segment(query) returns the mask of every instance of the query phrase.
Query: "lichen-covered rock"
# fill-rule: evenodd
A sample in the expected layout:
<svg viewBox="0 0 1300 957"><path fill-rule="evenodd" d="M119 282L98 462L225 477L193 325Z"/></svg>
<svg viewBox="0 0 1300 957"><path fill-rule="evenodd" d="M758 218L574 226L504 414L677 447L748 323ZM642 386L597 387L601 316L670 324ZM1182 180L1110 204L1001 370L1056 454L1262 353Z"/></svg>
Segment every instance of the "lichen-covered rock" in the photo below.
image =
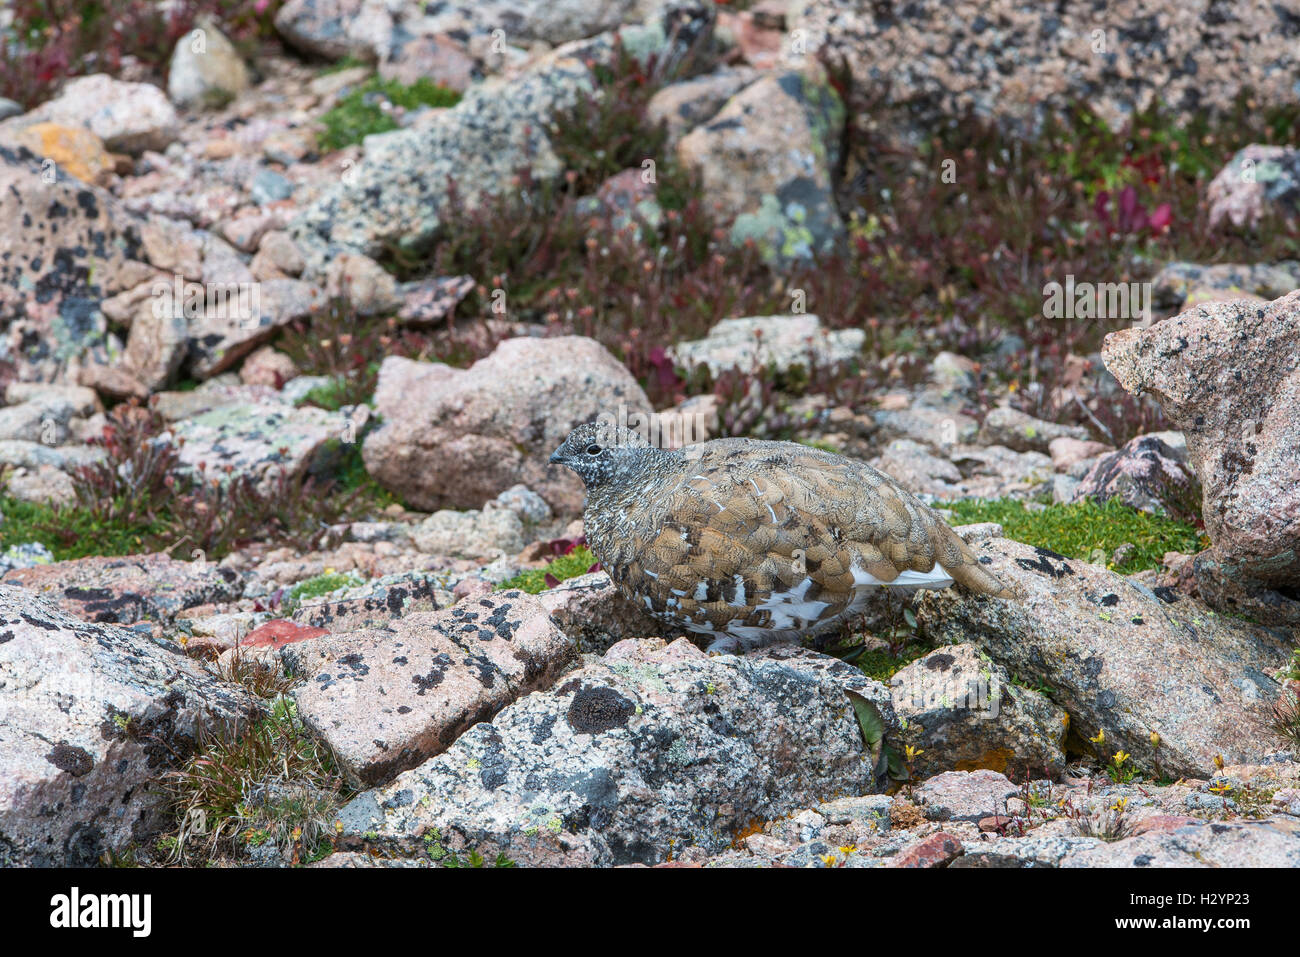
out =
<svg viewBox="0 0 1300 957"><path fill-rule="evenodd" d="M712 119L730 99L757 79L758 72L748 67L722 69L713 73L666 85L651 98L646 109L647 119L653 123L663 123L667 129L669 145L673 145L692 129Z"/></svg>
<svg viewBox="0 0 1300 957"><path fill-rule="evenodd" d="M1152 513L1166 513L1182 519L1194 518L1199 512L1201 487L1196 475L1188 463L1186 450L1171 446L1156 434L1136 436L1121 448L1098 459L1074 490L1073 500L1094 499L1101 502L1116 498L1133 508Z"/></svg>
<svg viewBox="0 0 1300 957"><path fill-rule="evenodd" d="M40 159L26 149L11 149L0 144L0 328L0 365L11 368L3 377L51 382L64 376L72 365L93 361L108 363L111 351L106 321L98 303L118 290L117 278L127 261L136 257L141 242L138 230L111 195L56 171L55 177L43 175Z"/></svg>
<svg viewBox="0 0 1300 957"><path fill-rule="evenodd" d="M669 351L676 364L686 369L702 364L715 376L728 369L737 369L746 374L757 367L771 367L778 372L788 372L796 365L806 369L815 364L821 366L858 358L865 342L865 332L860 329L831 330L823 327L819 316L808 314L736 318L723 320L712 327L704 339L678 343Z"/></svg>
<svg viewBox="0 0 1300 957"><path fill-rule="evenodd" d="M852 686L888 709L887 690L844 663L810 652L709 658L684 639L665 647L659 642L589 662L552 691L530 694L463 734L447 752L402 775L382 790L363 793L341 811L344 845L369 844L406 856L464 854L473 849L490 861L499 853L524 865L598 865L663 862L694 846L715 853L728 847L740 829L837 796L875 791L875 773L844 689Z"/></svg>
<svg viewBox="0 0 1300 957"><path fill-rule="evenodd" d="M310 729L331 747L350 778L373 787L447 749L468 727L487 720L520 695L548 685L572 657L573 646L534 599L519 591L508 591L436 613L420 612L404 615L382 629L336 634L286 646L280 653L290 668L306 678L294 694L301 717Z"/></svg>
<svg viewBox="0 0 1300 957"><path fill-rule="evenodd" d="M1108 335L1102 353L1107 367L1128 391L1152 393L1172 422L1185 433L1191 463L1202 484L1202 516L1213 547L1196 572L1203 593L1220 595L1229 609L1243 602L1260 621L1300 623L1300 457L1300 291L1265 305L1243 302L1208 303L1142 330L1126 330Z"/></svg>
<svg viewBox="0 0 1300 957"><path fill-rule="evenodd" d="M580 512L584 495L580 481L568 471L549 466L546 460L573 427L605 413L617 417L621 407L629 413L649 411L650 405L637 381L602 345L586 337L568 336L549 338L520 337L507 340L467 370L389 356L381 366L375 402L384 423L365 439L363 454L368 473L417 508L477 508L521 481L536 491L558 512L571 515Z"/></svg>
<svg viewBox="0 0 1300 957"><path fill-rule="evenodd" d="M293 611L292 618L295 622L325 629L335 633L381 628L391 621L413 613L437 611L455 602L440 576L416 571L384 576L319 600L304 601Z"/></svg>
<svg viewBox="0 0 1300 957"><path fill-rule="evenodd" d="M292 480L324 461L342 442L358 440L365 418L365 410L348 408L333 413L314 407L295 408L279 402L263 401L223 405L177 422L173 429L179 442L178 465L188 473L222 481L247 474L264 490L273 489L282 475Z"/></svg>
<svg viewBox="0 0 1300 957"><path fill-rule="evenodd" d="M895 713L904 724L904 740L920 752L912 763L913 776L926 777L946 771L968 771L986 769L1020 779L1058 776L1066 764L1064 745L1069 720L1063 710L1035 690L1012 685L1006 670L967 644L940 647L900 670L889 680Z"/></svg>
<svg viewBox="0 0 1300 957"><path fill-rule="evenodd" d="M243 594L244 580L237 572L207 561L181 561L162 553L117 557L95 556L7 571L1 580L4 584L24 587L57 605L65 613L85 621L126 625L144 621L169 622L181 611L200 605L237 600Z"/></svg>
<svg viewBox="0 0 1300 957"><path fill-rule="evenodd" d="M806 57L834 63L844 60L856 88L868 92L887 82L890 102L901 106L917 139L928 139L946 120L972 112L1019 134L1033 134L1048 111L1060 112L1081 101L1118 130L1135 113L1161 101L1176 110L1204 110L1219 116L1236 116L1238 96L1249 88L1262 103L1295 103L1298 96L1291 79L1300 68L1291 10L1279 5L1180 3L1169 0L1109 0L1101 17L1092 5L1045 5L1015 0L922 0L904 5L866 4L853 0L802 0L788 11L791 36L799 38Z"/></svg>
<svg viewBox="0 0 1300 957"><path fill-rule="evenodd" d="M1152 300L1155 306L1177 313L1205 302L1243 298L1273 300L1300 288L1300 262L1285 261L1273 264L1221 264L1205 265L1187 262L1173 262L1163 266L1152 280Z"/></svg>
<svg viewBox="0 0 1300 957"><path fill-rule="evenodd" d="M173 102L184 107L221 107L247 89L250 84L249 71L236 49L209 17L201 17L196 21L195 28L177 41L168 69L168 94Z"/></svg>
<svg viewBox="0 0 1300 957"><path fill-rule="evenodd" d="M1268 212L1294 218L1300 203L1300 150L1282 146L1252 144L1238 151L1209 184L1206 194L1209 210L1209 223L1212 228L1226 221L1237 227L1254 228Z"/></svg>
<svg viewBox="0 0 1300 957"><path fill-rule="evenodd" d="M1163 588L1158 595L1104 568L1003 538L976 543L971 548L990 572L1022 595L1016 600L990 599L953 590L923 592L915 610L922 633L944 643L970 642L1022 679L1044 682L1052 691L1053 701L1069 713L1072 728L1083 741L1105 732L1093 747L1107 761L1122 748L1139 767L1172 775L1204 773L1217 755L1234 762L1275 750L1276 742L1261 732L1280 688L1273 676L1291 653L1283 639L1232 618L1218 616L1203 604Z"/></svg>
<svg viewBox="0 0 1300 957"><path fill-rule="evenodd" d="M1188 822L1172 828L1155 830L1114 842L1092 842L1070 849L1060 860L1058 866L1067 868L1140 867L1300 868L1300 821L1276 817L1260 821L1242 820L1222 823Z"/></svg>
<svg viewBox="0 0 1300 957"><path fill-rule="evenodd" d="M988 413L981 428L981 440L987 444L1001 445L1018 452L1036 451L1047 452L1052 441L1059 438L1070 438L1081 441L1087 440L1089 436L1087 430L1079 426L1063 425L1036 418L1009 406L999 406Z"/></svg>
<svg viewBox="0 0 1300 957"><path fill-rule="evenodd" d="M143 842L167 826L156 791L147 786L194 752L199 734L249 717L255 712L250 696L239 687L220 683L192 662L123 627L82 622L24 589L0 583L0 866L92 866L108 852L121 852L132 842Z"/></svg>
<svg viewBox="0 0 1300 957"><path fill-rule="evenodd" d="M68 79L62 87L59 95L20 117L6 121L0 129L0 141L6 139L5 133L23 126L45 122L70 127L83 127L95 134L110 151L138 154L146 150L162 151L177 137L179 129L178 114L161 89L151 84L122 81L102 73Z"/></svg>
<svg viewBox="0 0 1300 957"><path fill-rule="evenodd" d="M845 108L828 82L794 70L764 76L731 98L713 119L686 134L677 144L677 154L684 164L699 172L705 192L732 223L730 235L733 242L755 241L768 259L778 261L805 259L834 251L843 240L844 228L833 198L831 175L838 161L839 140L845 117Z"/></svg>
<svg viewBox="0 0 1300 957"><path fill-rule="evenodd" d="M643 606L626 598L613 584L605 571L598 571L568 579L538 595L539 600L563 631L575 642L582 653L602 653L618 642L631 638L647 638L662 635L665 631L664 626L648 615Z"/></svg>
<svg viewBox="0 0 1300 957"><path fill-rule="evenodd" d="M564 46L534 61L516 76L474 84L456 106L440 114L428 125L366 140L364 158L351 175L325 190L298 214L290 229L307 259L309 275L323 270L326 261L343 251L379 256L389 242L418 248L434 238L442 225L453 180L458 202L470 208L517 185L517 175L525 168L538 185L556 181L565 171L550 142L553 119L596 88L592 67L615 62L614 33ZM663 60L681 57L712 28L712 6L668 8L647 26L619 30L627 51L643 59L655 53Z"/></svg>

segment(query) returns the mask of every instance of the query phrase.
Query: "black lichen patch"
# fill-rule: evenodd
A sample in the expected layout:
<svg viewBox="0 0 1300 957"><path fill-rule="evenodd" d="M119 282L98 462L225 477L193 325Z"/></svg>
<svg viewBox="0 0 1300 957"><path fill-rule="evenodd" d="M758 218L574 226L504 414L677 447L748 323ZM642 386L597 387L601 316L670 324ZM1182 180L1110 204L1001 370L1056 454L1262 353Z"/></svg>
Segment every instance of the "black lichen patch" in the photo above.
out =
<svg viewBox="0 0 1300 957"><path fill-rule="evenodd" d="M88 751L78 746L69 745L66 741L62 741L46 755L46 760L61 770L79 778L90 772L94 766L94 760Z"/></svg>
<svg viewBox="0 0 1300 957"><path fill-rule="evenodd" d="M1159 586L1152 589L1157 598L1166 603L1171 604L1177 602L1179 596L1170 586Z"/></svg>
<svg viewBox="0 0 1300 957"><path fill-rule="evenodd" d="M936 654L928 657L925 661L925 666L928 670L945 671L952 665L955 660L954 656L947 654Z"/></svg>
<svg viewBox="0 0 1300 957"><path fill-rule="evenodd" d="M1069 565L1066 557L1049 549L1036 546L1035 553L1038 557L1038 561L1022 558L1016 559L1017 565L1025 570L1047 575L1053 578L1062 578L1066 576L1075 574L1073 569ZM1060 562L1059 567L1053 565L1052 560Z"/></svg>
<svg viewBox="0 0 1300 957"><path fill-rule="evenodd" d="M413 675L411 681L417 686L419 696L424 696L427 691L438 686L445 678L446 670L452 663L452 659L445 653L440 653L433 659L429 672L424 675Z"/></svg>
<svg viewBox="0 0 1300 957"><path fill-rule="evenodd" d="M573 698L567 716L568 724L579 733L601 733L620 727L626 727L628 720L635 712L635 707L631 701L609 688L602 687L588 688L584 687Z"/></svg>

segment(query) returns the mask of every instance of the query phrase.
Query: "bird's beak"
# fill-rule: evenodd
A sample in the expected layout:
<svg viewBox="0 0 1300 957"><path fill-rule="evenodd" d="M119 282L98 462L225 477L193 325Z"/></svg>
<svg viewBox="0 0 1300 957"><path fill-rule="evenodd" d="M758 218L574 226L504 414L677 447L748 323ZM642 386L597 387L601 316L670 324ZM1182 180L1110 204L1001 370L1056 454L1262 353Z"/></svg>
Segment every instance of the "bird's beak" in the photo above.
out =
<svg viewBox="0 0 1300 957"><path fill-rule="evenodd" d="M563 457L561 453L563 447L559 448L550 456L549 461L552 464L562 464L563 460Z"/></svg>

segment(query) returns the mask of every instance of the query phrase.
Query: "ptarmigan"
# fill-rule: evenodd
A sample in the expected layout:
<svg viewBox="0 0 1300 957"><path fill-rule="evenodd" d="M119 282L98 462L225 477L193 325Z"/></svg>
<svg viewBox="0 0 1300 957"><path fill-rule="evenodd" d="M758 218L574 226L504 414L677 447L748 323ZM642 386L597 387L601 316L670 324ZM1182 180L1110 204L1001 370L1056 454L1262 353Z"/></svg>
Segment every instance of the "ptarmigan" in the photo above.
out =
<svg viewBox="0 0 1300 957"><path fill-rule="evenodd" d="M947 587L955 581L978 593L1007 599L1014 595L981 565L958 535L934 512L884 474L859 461L793 443L731 438L708 441L674 451L652 447L633 430L593 423L576 428L549 459L576 472L588 488L583 527L590 548L621 591L667 624L713 638L709 652L743 651L836 628L862 611L871 593L885 587L905 591Z"/></svg>

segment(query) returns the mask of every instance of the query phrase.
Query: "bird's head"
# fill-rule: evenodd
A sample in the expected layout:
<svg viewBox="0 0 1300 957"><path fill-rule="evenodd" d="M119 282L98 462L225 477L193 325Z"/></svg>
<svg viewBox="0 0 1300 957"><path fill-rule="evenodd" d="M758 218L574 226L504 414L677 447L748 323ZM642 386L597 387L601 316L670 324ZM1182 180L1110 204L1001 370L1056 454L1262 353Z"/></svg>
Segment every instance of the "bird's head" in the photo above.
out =
<svg viewBox="0 0 1300 957"><path fill-rule="evenodd" d="M647 457L655 451L639 433L624 427L599 421L576 427L550 457L550 463L564 466L579 474L588 490L607 484L621 476L633 474L643 466Z"/></svg>

